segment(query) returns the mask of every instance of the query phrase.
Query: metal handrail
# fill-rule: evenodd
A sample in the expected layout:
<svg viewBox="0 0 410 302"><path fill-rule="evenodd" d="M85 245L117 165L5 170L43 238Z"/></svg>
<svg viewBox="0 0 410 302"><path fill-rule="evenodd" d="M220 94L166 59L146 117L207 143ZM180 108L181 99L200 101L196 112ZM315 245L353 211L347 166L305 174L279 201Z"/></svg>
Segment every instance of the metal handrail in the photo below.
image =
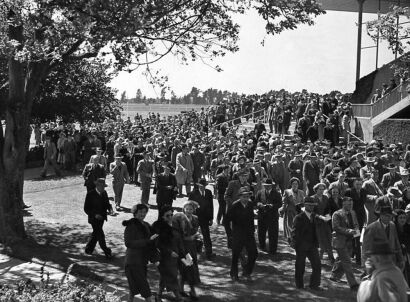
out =
<svg viewBox="0 0 410 302"><path fill-rule="evenodd" d="M266 111L266 109L260 109L260 110L243 115L242 115L238 117L233 118L229 120L225 121L224 122L213 125L210 126L212 127L216 127L221 125L225 123L226 123L230 124L229 123L234 121L235 120L241 119L247 116L254 115L252 114L258 113L264 111ZM232 126L228 127L228 128L232 128L233 127L237 125ZM242 120L241 123L242 125Z"/></svg>
<svg viewBox="0 0 410 302"><path fill-rule="evenodd" d="M356 136L356 135L349 131L347 131L350 135L354 137L363 143L367 144L366 143L366 142L360 138ZM322 113L322 114L325 118L329 119L330 118L326 115Z"/></svg>

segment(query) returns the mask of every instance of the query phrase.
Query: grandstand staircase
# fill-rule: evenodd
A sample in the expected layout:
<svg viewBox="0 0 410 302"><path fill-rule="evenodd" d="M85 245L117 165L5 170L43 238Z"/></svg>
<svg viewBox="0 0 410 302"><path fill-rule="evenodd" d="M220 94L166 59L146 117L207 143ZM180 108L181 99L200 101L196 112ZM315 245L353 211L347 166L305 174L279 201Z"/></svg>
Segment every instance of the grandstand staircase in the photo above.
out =
<svg viewBox="0 0 410 302"><path fill-rule="evenodd" d="M410 95L406 88L410 83L408 80L394 89L388 94L383 97L373 104L353 104L352 106L354 117L354 123L351 129L355 129L361 128L364 135L361 136L367 141L373 139L373 128L381 123L409 106L410 106Z"/></svg>

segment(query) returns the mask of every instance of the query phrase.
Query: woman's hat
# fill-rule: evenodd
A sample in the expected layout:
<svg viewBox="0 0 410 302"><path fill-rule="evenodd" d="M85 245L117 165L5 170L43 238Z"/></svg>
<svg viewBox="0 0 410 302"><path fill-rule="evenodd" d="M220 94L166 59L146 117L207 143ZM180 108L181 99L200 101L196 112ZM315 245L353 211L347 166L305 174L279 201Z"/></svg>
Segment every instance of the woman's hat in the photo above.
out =
<svg viewBox="0 0 410 302"><path fill-rule="evenodd" d="M322 186L323 186L324 189L326 189L326 184L324 183L317 183L313 188L314 191L316 192L319 187Z"/></svg>
<svg viewBox="0 0 410 302"><path fill-rule="evenodd" d="M291 184L296 181L298 184L299 185L300 184L300 180L298 178L294 177L291 178L289 183Z"/></svg>
<svg viewBox="0 0 410 302"><path fill-rule="evenodd" d="M187 201L183 203L183 208L187 207L185 206L191 205L194 209L194 210L200 207L198 203L195 201L191 200L187 200Z"/></svg>

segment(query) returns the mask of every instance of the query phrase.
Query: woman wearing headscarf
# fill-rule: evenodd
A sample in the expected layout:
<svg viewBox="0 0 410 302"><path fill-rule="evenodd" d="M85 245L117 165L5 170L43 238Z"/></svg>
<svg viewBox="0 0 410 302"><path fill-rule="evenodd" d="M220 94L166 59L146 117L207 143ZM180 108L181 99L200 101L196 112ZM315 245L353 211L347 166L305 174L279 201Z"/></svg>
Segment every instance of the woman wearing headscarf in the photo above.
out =
<svg viewBox="0 0 410 302"><path fill-rule="evenodd" d="M183 204L183 212L177 213L173 216L173 227L179 231L183 239L185 252L191 256L193 263L191 266L180 265L181 277L181 296L189 296L184 291L184 285L186 281L189 284L190 288L190 295L191 299L196 301L198 298L195 289L195 285L199 285L200 281L197 256L197 241L200 237L198 231L199 225L199 221L197 216L193 214L199 206L195 201L189 200Z"/></svg>
<svg viewBox="0 0 410 302"><path fill-rule="evenodd" d="M181 301L180 289L178 279L178 270L180 259L185 258L185 252L182 239L178 230L172 226L172 222L173 212L172 207L168 205L164 205L160 210L159 218L153 225L154 232L159 235L156 242L156 245L160 253L160 262L158 267L160 274L160 282L159 286L158 297L161 298L164 290L171 291L173 292L177 301Z"/></svg>
<svg viewBox="0 0 410 302"><path fill-rule="evenodd" d="M291 188L285 190L282 199L283 206L279 210L279 212L283 218L283 224L284 234L289 243L291 238L291 232L293 228L293 222L294 218L300 211L300 204L303 202L305 195L304 191L299 189L300 180L294 176L290 181Z"/></svg>
<svg viewBox="0 0 410 302"><path fill-rule="evenodd" d="M129 286L129 302L134 301L134 296L140 294L147 301L153 301L151 291L147 279L147 264L150 259L153 263L156 259L154 240L159 236L156 234L152 234L150 226L147 222L144 221L149 208L143 204L139 204L132 207L131 212L134 216L132 219L124 221L121 223L125 226L124 237L124 241L127 248L125 259L125 272Z"/></svg>

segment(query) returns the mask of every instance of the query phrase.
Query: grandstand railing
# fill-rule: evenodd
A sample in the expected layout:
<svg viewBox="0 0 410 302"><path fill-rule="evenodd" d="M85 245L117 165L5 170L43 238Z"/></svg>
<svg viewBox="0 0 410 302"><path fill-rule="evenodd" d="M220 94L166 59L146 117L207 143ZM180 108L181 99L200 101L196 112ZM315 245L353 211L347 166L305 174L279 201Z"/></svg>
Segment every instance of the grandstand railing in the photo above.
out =
<svg viewBox="0 0 410 302"><path fill-rule="evenodd" d="M352 104L352 109L355 117L362 117L373 118L399 102L403 99L407 97L409 94L407 87L409 85L409 81L406 81L399 85L387 94L381 98L376 102L372 104Z"/></svg>

